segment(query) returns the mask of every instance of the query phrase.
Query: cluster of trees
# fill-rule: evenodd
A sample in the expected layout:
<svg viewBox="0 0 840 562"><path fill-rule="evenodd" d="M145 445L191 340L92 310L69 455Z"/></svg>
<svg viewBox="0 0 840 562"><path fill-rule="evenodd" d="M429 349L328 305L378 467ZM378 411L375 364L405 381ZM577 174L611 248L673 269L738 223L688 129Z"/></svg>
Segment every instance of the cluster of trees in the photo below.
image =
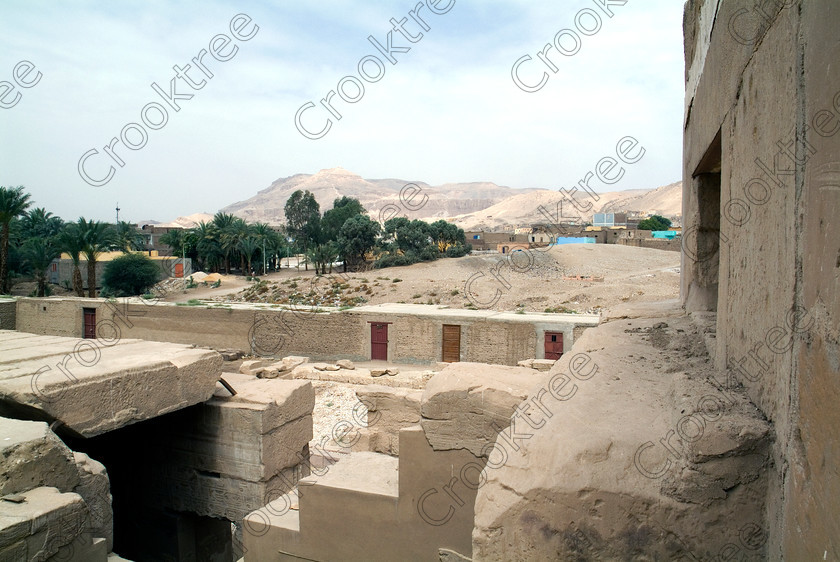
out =
<svg viewBox="0 0 840 562"><path fill-rule="evenodd" d="M345 269L357 269L374 257L374 267L385 267L434 260L441 257L458 257L469 253L472 247L466 243L463 230L443 220L431 223L399 217L386 221L383 226L369 218L358 199L344 196L335 200L333 208L321 214L319 205L310 191L295 191L285 206L287 225L284 233L264 223L249 223L229 213L217 213L210 222L203 222L193 229L171 229L159 241L171 247L174 255L190 257L198 270L230 272L236 268L244 275L275 269L282 258L296 254L305 254L307 270L311 263L318 274L326 274L336 261L342 261ZM52 261L66 252L74 263L72 286L77 296L84 296L81 268L81 259L86 261L89 297L96 296L96 265L102 253L110 251L128 252L145 249L145 236L133 226L123 221L115 224L81 218L69 223L42 208L31 208L31 196L21 187L0 187L0 294L10 293L11 275L32 275L37 281L37 296L47 295L46 271ZM142 257L116 260L106 271L105 286L109 293L118 294L151 286L151 261ZM131 283L125 279L121 269L136 271ZM131 284L138 279L146 279L137 286Z"/></svg>
<svg viewBox="0 0 840 562"><path fill-rule="evenodd" d="M345 269L358 267L367 262L367 256L374 256L374 267L408 265L421 261L430 261L442 257L458 257L469 253L473 247L466 244L463 230L443 220L430 224L423 221L399 217L388 220L382 226L368 217L362 205L357 199L345 196L334 200L333 208L321 214L318 202L310 192L298 190L288 200L285 207L288 233L296 250L305 254L318 273L325 274L335 260L342 261Z"/></svg>
<svg viewBox="0 0 840 562"><path fill-rule="evenodd" d="M639 222L637 229L642 230L661 231L668 230L673 222L668 219L659 215L652 215L652 216Z"/></svg>
<svg viewBox="0 0 840 562"><path fill-rule="evenodd" d="M102 253L110 251L127 251L143 249L144 237L133 226L123 221L113 224L81 218L74 222L67 222L42 208L32 208L31 196L21 187L0 187L0 294L10 294L12 275L32 275L37 283L36 296L47 295L46 271L52 261L63 253L68 253L74 265L72 284L76 296L85 296L80 268L81 258L86 260L88 280L88 297L96 296L96 264Z"/></svg>
<svg viewBox="0 0 840 562"><path fill-rule="evenodd" d="M282 257L289 255L289 249L285 238L281 233L264 223L248 223L242 219L231 214L219 212L215 214L211 222L202 222L194 229L173 229L162 235L159 241L171 247L174 255L191 257L195 269L230 274L232 269L237 266L243 275L272 269Z"/></svg>

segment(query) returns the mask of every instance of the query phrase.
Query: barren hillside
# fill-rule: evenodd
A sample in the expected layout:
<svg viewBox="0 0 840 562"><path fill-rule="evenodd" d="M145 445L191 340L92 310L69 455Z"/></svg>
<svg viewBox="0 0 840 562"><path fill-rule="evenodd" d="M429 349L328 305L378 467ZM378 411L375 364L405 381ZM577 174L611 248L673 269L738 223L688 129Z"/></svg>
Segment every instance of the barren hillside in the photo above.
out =
<svg viewBox="0 0 840 562"><path fill-rule="evenodd" d="M262 277L262 285L245 282L241 276L226 276L218 289L200 287L186 292L174 291L167 300L185 301L197 298L226 302L237 301L285 304L305 303L320 306L345 306L401 302L448 306L452 308L489 308L495 310L556 311L594 312L623 302L644 302L678 298L680 253L652 249L600 244L575 244L507 256L496 254L443 259L426 263L346 274L336 271L332 277L315 277L312 271L289 269ZM603 277L603 281L585 280L563 280L564 276L582 276ZM496 271L501 281L497 281L490 271Z"/></svg>
<svg viewBox="0 0 840 562"><path fill-rule="evenodd" d="M465 230L505 230L520 226L543 222L560 222L564 220L591 221L593 213L602 212L643 211L673 217L681 214L682 194L682 182L678 182L651 190L631 190L611 192L599 194L597 201L581 190L574 195L580 210L566 197L558 191L546 190L538 190L528 193L518 194L480 211L454 217L453 222Z"/></svg>
<svg viewBox="0 0 840 562"><path fill-rule="evenodd" d="M416 219L441 218L473 212L490 206L521 191L487 182L448 184L434 187L420 181L408 181L397 179L366 179L341 168L332 168L313 174L300 174L276 180L272 185L248 199L225 207L220 211L232 213L249 221L261 221L273 224L285 223L284 207L287 200L297 190L308 190L313 193L320 206L322 212L331 208L334 200L343 196L355 197L359 200L372 217L377 218L381 210L388 205L396 205L400 213Z"/></svg>
<svg viewBox="0 0 840 562"><path fill-rule="evenodd" d="M540 189L515 189L488 182L456 183L433 186L421 181L409 181L398 179L366 179L341 168L331 168L312 174L299 174L277 180L251 198L227 206L220 211L234 214L251 222L260 221L279 225L285 222L284 204L295 190L307 190L312 192L319 204L322 212L331 208L334 199L345 196L358 198L373 219L379 219L381 210L386 208L393 209L385 216L391 216L395 212L413 219L437 220L441 218L450 219L466 230L484 229L489 230L520 226L549 220L539 211L540 205L553 217L591 220L591 214L604 210L610 212L629 210L652 211L669 217L681 213L681 182L651 190L629 190L599 194L598 199L593 201L583 191L577 195L581 205L592 204L592 208L581 214L568 200L561 204L563 196L559 191Z"/></svg>

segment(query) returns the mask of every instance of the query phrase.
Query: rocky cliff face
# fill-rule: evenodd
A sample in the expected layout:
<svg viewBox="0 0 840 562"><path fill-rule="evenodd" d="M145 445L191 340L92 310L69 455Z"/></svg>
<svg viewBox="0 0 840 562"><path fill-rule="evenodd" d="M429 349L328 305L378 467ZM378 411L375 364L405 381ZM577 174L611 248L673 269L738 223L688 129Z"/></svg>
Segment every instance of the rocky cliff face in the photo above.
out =
<svg viewBox="0 0 840 562"><path fill-rule="evenodd" d="M434 187L420 181L411 181L396 179L366 179L341 168L320 170L317 174L299 174L277 180L254 196L221 209L222 212L232 213L249 221L259 221L277 224L285 222L284 208L287 200L296 190L308 190L313 193L323 211L331 209L334 199L346 196L357 198L375 219L382 213L386 218L399 215L414 219L441 218L475 212L500 202L523 191L486 182L451 184L446 184Z"/></svg>

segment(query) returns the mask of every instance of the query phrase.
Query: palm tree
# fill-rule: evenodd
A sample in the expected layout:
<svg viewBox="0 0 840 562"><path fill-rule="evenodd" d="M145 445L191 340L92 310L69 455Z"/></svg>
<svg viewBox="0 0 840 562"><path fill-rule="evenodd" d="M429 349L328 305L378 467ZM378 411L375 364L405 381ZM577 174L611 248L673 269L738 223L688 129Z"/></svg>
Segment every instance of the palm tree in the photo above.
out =
<svg viewBox="0 0 840 562"><path fill-rule="evenodd" d="M124 221L120 221L115 225L116 238L112 249L127 253L133 250L137 251L145 249L145 237L135 226Z"/></svg>
<svg viewBox="0 0 840 562"><path fill-rule="evenodd" d="M247 274L250 275L253 256L261 246L259 242L254 236L250 236L239 241L238 249L247 263Z"/></svg>
<svg viewBox="0 0 840 562"><path fill-rule="evenodd" d="M81 217L77 223L80 231L82 244L81 252L85 257L87 264L88 297L96 297L96 263L99 256L108 250L115 243L116 237L112 229L111 225L100 221L88 221Z"/></svg>
<svg viewBox="0 0 840 562"><path fill-rule="evenodd" d="M72 285L77 297L84 297L84 291L82 277L80 271L80 255L83 246L83 242L79 224L75 223L68 223L62 232L58 235L57 240L58 246L60 250L68 254L73 263Z"/></svg>
<svg viewBox="0 0 840 562"><path fill-rule="evenodd" d="M203 267L209 267L218 272L220 264L224 264L224 253L220 245L218 230L214 223L210 223L200 222L198 226L192 229L191 236L194 241L198 257L201 259Z"/></svg>
<svg viewBox="0 0 840 562"><path fill-rule="evenodd" d="M24 253L26 262L31 268L37 283L37 292L36 296L41 297L46 296L46 271L54 259L59 256L61 252L51 239L41 238L31 238L24 244Z"/></svg>
<svg viewBox="0 0 840 562"><path fill-rule="evenodd" d="M57 236L61 231L64 225L63 221L60 217L56 216L42 208L33 208L23 215L20 221L22 234L24 239L37 238L51 238Z"/></svg>
<svg viewBox="0 0 840 562"><path fill-rule="evenodd" d="M0 186L0 294L9 293L11 288L8 276L8 264L10 229L10 225L13 219L23 214L30 205L30 194L24 193L22 186L11 188Z"/></svg>
<svg viewBox="0 0 840 562"><path fill-rule="evenodd" d="M224 257L225 273L230 274L230 254L237 242L233 241L230 236L226 236L229 232L237 219L234 215L227 213L217 212L214 216L213 220L211 224L215 227L218 237L217 239L220 245Z"/></svg>

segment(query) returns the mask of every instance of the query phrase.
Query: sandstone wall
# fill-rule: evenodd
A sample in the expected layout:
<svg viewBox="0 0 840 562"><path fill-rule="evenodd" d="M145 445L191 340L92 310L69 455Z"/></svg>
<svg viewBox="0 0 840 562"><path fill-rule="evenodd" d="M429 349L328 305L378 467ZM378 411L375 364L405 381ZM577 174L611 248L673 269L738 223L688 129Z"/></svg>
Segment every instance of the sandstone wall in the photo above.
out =
<svg viewBox="0 0 840 562"><path fill-rule="evenodd" d="M13 330L15 329L16 319L16 301L13 299L4 299L0 299L0 329Z"/></svg>
<svg viewBox="0 0 840 562"><path fill-rule="evenodd" d="M681 251L681 241L677 239L673 240L656 239L648 238L633 238L631 239L619 238L615 244L628 246L648 248L671 251Z"/></svg>
<svg viewBox="0 0 840 562"><path fill-rule="evenodd" d="M388 360L397 363L430 363L442 360L442 333L444 324L461 325L461 360L512 365L523 359L544 357L544 331L563 332L565 349L570 348L582 328L597 324L597 317L547 314L520 315L482 311L431 310L427 307L388 305L327 312L241 305L227 306L177 306L170 303L107 301L100 299L23 298L17 302L17 322L18 330L40 334L81 337L83 329L83 308L96 308L98 335L112 339L115 332L121 337L209 346L216 349L235 348L259 355L271 356L304 355L319 360L348 359L362 361L371 359L371 322L388 322Z"/></svg>
<svg viewBox="0 0 840 562"><path fill-rule="evenodd" d="M751 4L724 0L715 14L716 3L688 1L685 13L687 81L684 163L682 296L689 310L717 310L716 367L730 369L731 381L744 386L751 398L775 426L778 439L767 507L770 558L809 559L840 558L840 510L832 499L840 496L840 483L828 468L840 460L833 444L840 440L840 412L830 405L840 398L836 375L840 370L838 273L840 269L840 166L836 159L840 145L840 48L835 35L840 21L840 4L827 0ZM714 214L719 215L718 251L700 241ZM714 183L721 185L718 203Z"/></svg>

